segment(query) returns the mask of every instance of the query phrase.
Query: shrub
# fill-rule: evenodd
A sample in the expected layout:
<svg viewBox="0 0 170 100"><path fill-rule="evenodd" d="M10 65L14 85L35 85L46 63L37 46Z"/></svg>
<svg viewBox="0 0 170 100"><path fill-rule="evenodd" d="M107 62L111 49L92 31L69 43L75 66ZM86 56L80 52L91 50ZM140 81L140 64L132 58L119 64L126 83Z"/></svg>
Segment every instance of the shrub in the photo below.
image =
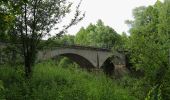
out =
<svg viewBox="0 0 170 100"><path fill-rule="evenodd" d="M57 65L52 61L51 61L46 62L37 64L34 68L33 75L31 79L25 79L23 75L22 71L19 70L22 68L15 69L5 66L6 67L1 67L0 72L0 79L4 82L5 92L5 99L10 100L136 100L136 98L129 93L128 90L121 87L117 85L110 79L106 77L103 73L95 74L91 74L85 71L80 70L75 68L75 70L67 68L63 68L59 66L55 66Z"/></svg>

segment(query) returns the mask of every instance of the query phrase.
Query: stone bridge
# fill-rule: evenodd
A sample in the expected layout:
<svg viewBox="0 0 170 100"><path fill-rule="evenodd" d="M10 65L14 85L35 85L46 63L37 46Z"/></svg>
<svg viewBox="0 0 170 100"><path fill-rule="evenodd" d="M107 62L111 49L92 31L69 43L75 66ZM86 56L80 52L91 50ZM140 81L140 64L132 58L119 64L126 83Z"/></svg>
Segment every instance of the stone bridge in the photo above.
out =
<svg viewBox="0 0 170 100"><path fill-rule="evenodd" d="M101 69L106 63L107 71L114 71L114 74L118 74L120 75L123 71L123 73L127 71L126 66L126 64L125 55L117 51L114 51L114 52L109 49L99 48L83 46L76 46L74 45L70 46L64 45L53 48L40 50L39 51L37 57L37 61L41 61L50 59L59 57L60 56L64 56L69 58L74 61L78 64L83 68L92 69L90 68L97 69ZM0 50L6 47L7 43L1 43L0 41ZM0 56L0 57L0 62L0 63L4 61L1 61L3 59L5 59ZM1 55L1 53L0 51L0 55ZM112 68L109 68L110 67Z"/></svg>
<svg viewBox="0 0 170 100"><path fill-rule="evenodd" d="M49 49L45 49L41 51L38 52L38 57L36 58L40 61L41 60L45 60L53 58L60 56L64 56L69 58L74 61L82 67L87 68L101 68L105 62L109 59L113 59L111 60L115 67L116 66L125 66L125 55L120 53L116 51L114 52L108 49L97 48L91 47L75 46L61 46L63 47L58 47Z"/></svg>

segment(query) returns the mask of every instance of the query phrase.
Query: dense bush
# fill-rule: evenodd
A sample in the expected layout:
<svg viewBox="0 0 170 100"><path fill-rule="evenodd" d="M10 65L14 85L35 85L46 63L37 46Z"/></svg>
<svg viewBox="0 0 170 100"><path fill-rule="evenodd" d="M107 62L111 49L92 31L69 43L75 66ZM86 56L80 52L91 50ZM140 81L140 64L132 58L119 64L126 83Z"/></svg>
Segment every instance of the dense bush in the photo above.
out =
<svg viewBox="0 0 170 100"><path fill-rule="evenodd" d="M105 75L101 73L96 75L90 74L88 72L79 70L80 69L71 70L67 68L63 68L58 66L53 62L52 61L48 61L48 62L38 64L35 66L33 74L31 79L25 79L23 73L21 65L20 67L19 65L17 69L10 68L12 67L4 66L0 67L0 80L2 80L3 81L5 90L4 93L5 94L4 99L11 100L132 100L136 100L136 98L131 95L130 94L126 89L117 85L110 79L105 77Z"/></svg>
<svg viewBox="0 0 170 100"><path fill-rule="evenodd" d="M4 98L4 89L2 81L0 79L0 100L3 98Z"/></svg>

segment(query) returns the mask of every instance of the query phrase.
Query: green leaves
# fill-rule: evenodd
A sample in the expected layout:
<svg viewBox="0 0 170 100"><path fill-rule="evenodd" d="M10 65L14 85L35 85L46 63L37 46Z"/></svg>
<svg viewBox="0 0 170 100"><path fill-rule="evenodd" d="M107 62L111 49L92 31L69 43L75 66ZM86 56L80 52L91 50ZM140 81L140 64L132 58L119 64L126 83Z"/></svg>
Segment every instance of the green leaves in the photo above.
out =
<svg viewBox="0 0 170 100"><path fill-rule="evenodd" d="M130 53L130 60L136 70L139 70L144 72L144 76L147 83L148 81L151 86L154 86L162 84L165 79L166 81L165 75L166 77L168 72L167 72L169 68L168 59L169 52L168 51L170 47L170 15L169 11L170 7L170 1L168 0L163 3L158 1L157 1L155 5L146 7L140 7L135 9L133 15L134 13L134 21L129 22L129 23L132 27L130 30L130 34L128 42L126 47L129 49ZM163 95L162 99L167 99L167 97ZM146 100L152 100L152 97L147 97L150 98ZM170 92L166 91L166 93ZM152 92L154 91L149 91Z"/></svg>
<svg viewBox="0 0 170 100"><path fill-rule="evenodd" d="M4 90L3 83L0 79L0 91L3 90Z"/></svg>
<svg viewBox="0 0 170 100"><path fill-rule="evenodd" d="M0 79L0 99L4 99L4 91L5 89L3 85L3 83Z"/></svg>
<svg viewBox="0 0 170 100"><path fill-rule="evenodd" d="M0 1L0 30L1 28L0 33L0 40L5 41L10 41L10 35L12 34L11 31L14 26L16 17L20 12L19 7L23 6L22 5L22 0L4 0Z"/></svg>
<svg viewBox="0 0 170 100"><path fill-rule="evenodd" d="M146 100L163 100L161 96L161 87L162 85L159 86L157 85L153 87L148 93L145 99Z"/></svg>
<svg viewBox="0 0 170 100"><path fill-rule="evenodd" d="M109 48L114 46L118 44L120 40L120 34L119 36L115 30L108 26L105 26L103 22L100 20L99 19L96 25L90 24L86 29L82 28L80 30L77 34L75 38L75 43L78 44L91 46L102 47Z"/></svg>

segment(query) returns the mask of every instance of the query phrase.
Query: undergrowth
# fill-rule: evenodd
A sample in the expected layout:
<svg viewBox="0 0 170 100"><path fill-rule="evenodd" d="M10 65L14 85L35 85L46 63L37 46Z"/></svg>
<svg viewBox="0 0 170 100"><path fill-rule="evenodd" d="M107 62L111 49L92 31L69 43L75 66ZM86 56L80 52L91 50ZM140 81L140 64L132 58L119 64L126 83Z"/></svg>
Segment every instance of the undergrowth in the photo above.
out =
<svg viewBox="0 0 170 100"><path fill-rule="evenodd" d="M75 68L74 69L68 68L64 68L60 66L57 66L53 61L50 61L46 62L37 64L34 68L33 74L31 79L25 79L24 74L22 68L22 66L18 66L18 67L14 69L14 68L7 66L0 66L0 80L2 80L3 84L3 91L1 88L0 94L1 98L0 99L11 100L136 100L136 98L130 94L128 90L119 86L112 80L108 78L103 74L102 73L96 74L92 74L82 70Z"/></svg>

